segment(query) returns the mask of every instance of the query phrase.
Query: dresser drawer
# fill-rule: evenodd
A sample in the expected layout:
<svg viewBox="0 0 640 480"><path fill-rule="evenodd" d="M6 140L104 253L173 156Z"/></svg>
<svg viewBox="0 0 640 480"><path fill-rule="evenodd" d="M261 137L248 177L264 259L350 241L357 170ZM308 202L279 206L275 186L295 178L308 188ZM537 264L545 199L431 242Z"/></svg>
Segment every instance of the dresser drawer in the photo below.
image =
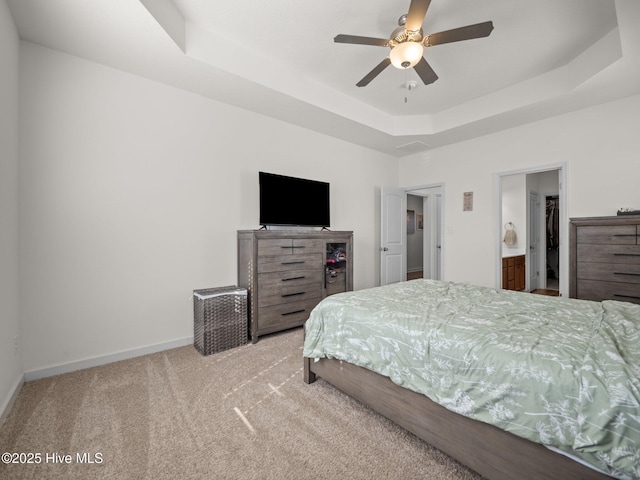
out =
<svg viewBox="0 0 640 480"><path fill-rule="evenodd" d="M640 285L636 284L627 284L615 282L610 282L591 280L579 280L577 287L577 298L588 300L600 301L607 300L616 300L630 302L640 304Z"/></svg>
<svg viewBox="0 0 640 480"><path fill-rule="evenodd" d="M293 245L292 249L294 254L301 253L318 252L324 255L324 243L317 239L301 238L293 238Z"/></svg>
<svg viewBox="0 0 640 480"><path fill-rule="evenodd" d="M623 263L640 265L640 245L619 245L577 244L577 257L582 260L599 263Z"/></svg>
<svg viewBox="0 0 640 480"><path fill-rule="evenodd" d="M278 255L291 254L292 252L293 238L274 238L272 239L262 239L258 240L258 257L265 256L273 256Z"/></svg>
<svg viewBox="0 0 640 480"><path fill-rule="evenodd" d="M321 268L314 268L312 269L288 269L272 272L260 273L258 276L258 281L261 287L269 285L279 284L284 285L299 285L317 282L319 285L322 281L322 274L323 272Z"/></svg>
<svg viewBox="0 0 640 480"><path fill-rule="evenodd" d="M272 328L284 329L303 324L309 317L310 313L319 302L321 298L317 297L318 298L261 308L259 310L260 320L259 327L261 331L268 330Z"/></svg>
<svg viewBox="0 0 640 480"><path fill-rule="evenodd" d="M289 284L279 284L275 283L269 284L262 284L258 300L259 307L264 307L286 303L305 301L311 299L317 298L322 296L322 285L319 281L314 283L300 284L293 285Z"/></svg>
<svg viewBox="0 0 640 480"><path fill-rule="evenodd" d="M640 265L628 264L621 263L617 264L586 262L579 262L577 265L577 280L587 279L592 280L598 280L614 282L640 284Z"/></svg>
<svg viewBox="0 0 640 480"><path fill-rule="evenodd" d="M313 254L286 255L274 256L266 256L258 258L257 272L260 273L292 270L311 269L318 269L321 271L323 264L323 259L321 253L317 253Z"/></svg>
<svg viewBox="0 0 640 480"><path fill-rule="evenodd" d="M258 242L258 256L268 256L291 255L317 253L322 255L322 244L320 240L303 238L274 238L272 239L260 239Z"/></svg>
<svg viewBox="0 0 640 480"><path fill-rule="evenodd" d="M584 244L637 245L637 225L619 225L605 227L599 226L579 226L576 231L577 245Z"/></svg>

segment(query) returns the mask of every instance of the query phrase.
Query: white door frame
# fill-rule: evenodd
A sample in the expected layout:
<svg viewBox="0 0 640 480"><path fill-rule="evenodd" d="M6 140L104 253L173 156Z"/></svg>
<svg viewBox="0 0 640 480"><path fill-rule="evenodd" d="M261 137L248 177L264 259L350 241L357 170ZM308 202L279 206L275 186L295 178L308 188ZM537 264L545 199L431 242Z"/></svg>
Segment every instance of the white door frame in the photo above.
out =
<svg viewBox="0 0 640 480"><path fill-rule="evenodd" d="M528 195L527 215L528 220L526 253L527 263L527 272L525 280L525 291L530 292L540 288L540 276L541 240L540 217L541 196L537 191L529 190Z"/></svg>
<svg viewBox="0 0 640 480"><path fill-rule="evenodd" d="M428 221L425 221L424 228L429 235L429 240L425 239L423 249L423 270L425 278L430 278L443 280L444 264L444 244L443 237L444 213L445 183L430 184L406 188L404 189L406 194L425 197L423 203L425 207L424 214ZM437 228L437 220L440 219L440 228ZM436 209L440 206L440 213L437 215ZM427 206L430 206L428 217L427 215ZM436 201L438 196L440 196L440 202ZM439 232L440 238L436 238ZM439 255L440 262L437 261Z"/></svg>
<svg viewBox="0 0 640 480"><path fill-rule="evenodd" d="M566 178L567 162L545 165L503 172L494 173L495 216L494 230L495 234L495 288L501 289L502 257L502 234L503 230L502 213L502 192L501 181L502 177L519 174L530 174L541 173L554 170L558 171L559 219L560 228L559 249L559 263L560 267L559 294L563 296L568 296L568 249L569 227L567 219L567 191Z"/></svg>
<svg viewBox="0 0 640 480"><path fill-rule="evenodd" d="M436 261L436 265L432 271L433 278L439 280L443 280L443 274L444 270L443 266L444 258L443 253L444 243L443 214L444 186L441 193L435 194L435 204L434 209L436 214L434 220L434 237L436 241L434 257Z"/></svg>

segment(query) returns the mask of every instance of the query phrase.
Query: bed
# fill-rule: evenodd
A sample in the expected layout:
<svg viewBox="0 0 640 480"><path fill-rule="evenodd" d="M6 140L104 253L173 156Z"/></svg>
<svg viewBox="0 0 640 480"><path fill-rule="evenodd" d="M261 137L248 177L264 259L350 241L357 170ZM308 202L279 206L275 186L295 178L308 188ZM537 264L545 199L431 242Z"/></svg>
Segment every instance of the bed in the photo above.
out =
<svg viewBox="0 0 640 480"><path fill-rule="evenodd" d="M326 297L312 312L305 326L304 361L306 383L311 383L320 377L489 479L571 479L640 478L640 305L616 301L594 302L491 289L472 285L422 279Z"/></svg>

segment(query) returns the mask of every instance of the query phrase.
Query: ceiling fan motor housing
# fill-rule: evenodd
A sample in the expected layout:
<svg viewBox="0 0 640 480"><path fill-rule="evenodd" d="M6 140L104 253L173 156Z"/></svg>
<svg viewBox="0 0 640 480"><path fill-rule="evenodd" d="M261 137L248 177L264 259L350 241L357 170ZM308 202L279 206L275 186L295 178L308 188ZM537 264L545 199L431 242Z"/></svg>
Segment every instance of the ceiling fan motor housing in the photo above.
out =
<svg viewBox="0 0 640 480"><path fill-rule="evenodd" d="M389 46L392 48L396 46L401 43L407 42L407 41L419 43L423 40L423 30L421 29L418 31L410 31L406 30L402 25L393 31L390 37Z"/></svg>

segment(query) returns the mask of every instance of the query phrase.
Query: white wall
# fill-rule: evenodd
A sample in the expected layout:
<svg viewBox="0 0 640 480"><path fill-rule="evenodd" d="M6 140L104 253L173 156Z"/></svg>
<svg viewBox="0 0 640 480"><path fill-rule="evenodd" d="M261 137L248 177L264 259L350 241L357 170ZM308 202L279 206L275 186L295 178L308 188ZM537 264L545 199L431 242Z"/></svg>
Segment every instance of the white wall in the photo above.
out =
<svg viewBox="0 0 640 480"><path fill-rule="evenodd" d="M90 358L173 341L191 341L193 322L191 296L192 289L236 284L236 230L258 228L258 170L331 182L332 230L354 230L354 288L373 287L379 275L378 244L379 216L375 207L381 185L397 185L398 160L376 152L46 48L23 42L21 46L21 135L20 208L22 319L25 369L27 373Z"/></svg>
<svg viewBox="0 0 640 480"><path fill-rule="evenodd" d="M640 96L633 96L624 99L527 125L400 160L400 185L441 182L446 183L444 256L445 279L455 281L467 281L491 287L495 286L498 238L494 227L496 220L495 173L567 162L567 217L615 215L618 208L624 206L640 208L638 181L640 177L640 137L637 126L640 122ZM474 211L462 212L463 192L474 191ZM568 238L568 220L561 228L561 236ZM568 260L561 267L568 271Z"/></svg>
<svg viewBox="0 0 640 480"><path fill-rule="evenodd" d="M16 353L14 339L20 335L18 304L18 192L17 186L18 172L18 85L19 59L19 42L17 32L5 1L0 0L0 419L21 382L23 369L20 347Z"/></svg>
<svg viewBox="0 0 640 480"><path fill-rule="evenodd" d="M503 257L518 255L524 255L527 243L527 203L528 199L526 189L526 174L515 174L501 177L502 207L502 240L506 232L505 224L511 223L516 235L516 243L513 245L507 245L501 240Z"/></svg>

